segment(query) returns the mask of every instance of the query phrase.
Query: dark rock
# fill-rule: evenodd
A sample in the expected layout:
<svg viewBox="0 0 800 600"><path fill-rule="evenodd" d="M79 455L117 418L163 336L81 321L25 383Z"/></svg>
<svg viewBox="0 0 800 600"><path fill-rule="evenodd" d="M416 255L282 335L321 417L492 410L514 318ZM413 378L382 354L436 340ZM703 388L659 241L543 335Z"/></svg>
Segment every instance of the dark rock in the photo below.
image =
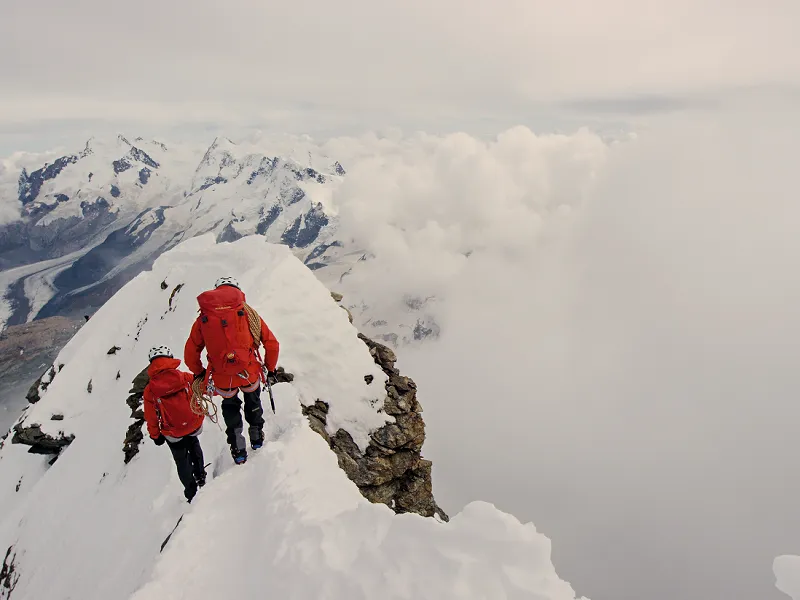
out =
<svg viewBox="0 0 800 600"><path fill-rule="evenodd" d="M235 229L234 222L236 221L230 221L222 231L218 235L216 239L217 243L225 243L234 242L240 239L244 236Z"/></svg>
<svg viewBox="0 0 800 600"><path fill-rule="evenodd" d="M303 226L299 231L295 240L295 247L305 248L315 242L323 228L329 224L329 220L323 209L322 205L318 203L307 212L303 218Z"/></svg>
<svg viewBox="0 0 800 600"><path fill-rule="evenodd" d="M176 286L171 293L169 299L169 308L172 309L173 307L173 301L177 294L180 292L184 285L185 284L181 283L177 285Z"/></svg>
<svg viewBox="0 0 800 600"><path fill-rule="evenodd" d="M155 169L159 168L160 164L151 158L147 153L140 149L132 145L129 155L134 159L146 165Z"/></svg>
<svg viewBox="0 0 800 600"><path fill-rule="evenodd" d="M262 216L256 228L256 233L259 235L265 235L272 224L277 220L283 209L279 204L274 204L269 210L265 216L262 209Z"/></svg>
<svg viewBox="0 0 800 600"><path fill-rule="evenodd" d="M62 203L69 201L69 197L65 194L61 193L55 195L57 202Z"/></svg>
<svg viewBox="0 0 800 600"><path fill-rule="evenodd" d="M51 164L45 164L45 166L29 174L24 167L18 181L19 191L19 200L25 205L33 201L37 198L42 186L44 182L55 178L68 165L73 164L79 160L79 156L65 156L58 159Z"/></svg>
<svg viewBox="0 0 800 600"><path fill-rule="evenodd" d="M144 185L148 183L151 173L150 169L145 167L140 170L138 175L140 183Z"/></svg>
<svg viewBox="0 0 800 600"><path fill-rule="evenodd" d="M343 295L339 293L332 291L331 290L330 294L334 301L338 303L342 301L343 299Z"/></svg>
<svg viewBox="0 0 800 600"><path fill-rule="evenodd" d="M369 374L364 377L366 384L369 385L374 381L374 376L370 374Z"/></svg>
<svg viewBox="0 0 800 600"><path fill-rule="evenodd" d="M303 263L310 267L316 259L322 256L326 253L329 248L334 247L341 247L342 245L339 241L335 241L331 243L324 243L319 245L312 250L308 255ZM326 263L319 263L324 266Z"/></svg>
<svg viewBox="0 0 800 600"><path fill-rule="evenodd" d="M279 365L274 373L274 377L270 381L270 383L290 383L294 380L294 376L292 373L286 372L284 368Z"/></svg>
<svg viewBox="0 0 800 600"><path fill-rule="evenodd" d="M217 184L227 183L227 179L220 176L218 176L212 179L207 178L197 191L201 191L209 188Z"/></svg>
<svg viewBox="0 0 800 600"><path fill-rule="evenodd" d="M282 243L291 247L305 248L313 243L317 238L323 227L328 226L329 221L321 204L317 203L304 214L297 217L293 223L283 232L281 239Z"/></svg>
<svg viewBox="0 0 800 600"><path fill-rule="evenodd" d="M12 554L13 546L9 546L6 553L0 573L0 589L6 600L10 599L12 593L15 589L20 577L16 570L15 561L16 555Z"/></svg>
<svg viewBox="0 0 800 600"><path fill-rule="evenodd" d="M388 347L368 338L363 334L359 332L358 337L370 348L370 353L377 364L389 375L398 374L398 371L393 367L397 359L395 353Z"/></svg>
<svg viewBox="0 0 800 600"><path fill-rule="evenodd" d="M115 379L118 380L121 378L121 373L119 370L116 375Z"/></svg>
<svg viewBox="0 0 800 600"><path fill-rule="evenodd" d="M64 419L64 415L62 414L53 414L51 418L51 420L56 421L63 421Z"/></svg>
<svg viewBox="0 0 800 600"><path fill-rule="evenodd" d="M346 173L345 169L342 166L337 160L333 165L333 169L336 174L340 176L344 176Z"/></svg>
<svg viewBox="0 0 800 600"><path fill-rule="evenodd" d="M165 280L161 282L160 286L162 290L166 290L168 287L168 285Z"/></svg>
<svg viewBox="0 0 800 600"><path fill-rule="evenodd" d="M113 355L117 353L117 351L121 350L122 348L116 345L107 351L108 356L109 355Z"/></svg>
<svg viewBox="0 0 800 600"><path fill-rule="evenodd" d="M348 432L342 429L330 435L326 428L329 405L319 398L313 405L302 407L303 414L308 418L310 427L322 437L336 454L339 465L369 501L385 504L398 513L414 513L429 517L437 516L447 522L449 518L436 503L432 491L432 464L420 455L425 439L425 423L420 413L422 409L416 398L417 386L410 378L400 375L394 367L397 358L392 350L359 334L369 348L374 360L389 376L385 386L387 393L382 410L388 415L395 417L395 422L389 422L372 432L370 441L363 454ZM364 380L369 384L375 379L368 374Z"/></svg>
<svg viewBox="0 0 800 600"><path fill-rule="evenodd" d="M92 392L93 387L92 383L92 380L90 379L87 386L87 391L90 395Z"/></svg>
<svg viewBox="0 0 800 600"><path fill-rule="evenodd" d="M127 429L123 444L124 464L128 464L139 451L139 447L144 438L144 435L142 430L145 422L142 408L143 400L143 392L149 380L146 366L133 380L126 403L132 412L131 416L134 420Z"/></svg>
<svg viewBox="0 0 800 600"><path fill-rule="evenodd" d="M121 158L123 159L116 160L112 163L114 171L117 174L124 172L131 168L132 164L125 158Z"/></svg>
<svg viewBox="0 0 800 600"><path fill-rule="evenodd" d="M143 418L134 421L129 427L126 433L123 446L124 460L124 464L128 464L139 451L139 446L143 440L144 436L142 429L145 422Z"/></svg>
<svg viewBox="0 0 800 600"><path fill-rule="evenodd" d="M115 198L117 198L122 194L117 186L112 184L110 187L110 194Z"/></svg>
<svg viewBox="0 0 800 600"><path fill-rule="evenodd" d="M13 427L14 434L12 438L12 444L22 444L30 446L28 452L36 454L58 455L62 449L70 445L76 436L71 434L67 437L61 431L57 438L42 432L40 424L33 424L24 428L21 423Z"/></svg>
<svg viewBox="0 0 800 600"><path fill-rule="evenodd" d="M291 247L294 247L301 226L302 220L302 215L297 217L291 225L285 229L283 233L281 238L281 242Z"/></svg>
<svg viewBox="0 0 800 600"><path fill-rule="evenodd" d="M262 175L266 177L271 174L278 164L278 157L272 159L265 157L261 161L259 168L251 173L247 181L247 185L252 185L256 178Z"/></svg>
<svg viewBox="0 0 800 600"><path fill-rule="evenodd" d="M29 389L26 395L26 399L32 404L38 402L41 398L40 394L45 391L55 377L56 375L56 371L55 366L52 366L40 376Z"/></svg>

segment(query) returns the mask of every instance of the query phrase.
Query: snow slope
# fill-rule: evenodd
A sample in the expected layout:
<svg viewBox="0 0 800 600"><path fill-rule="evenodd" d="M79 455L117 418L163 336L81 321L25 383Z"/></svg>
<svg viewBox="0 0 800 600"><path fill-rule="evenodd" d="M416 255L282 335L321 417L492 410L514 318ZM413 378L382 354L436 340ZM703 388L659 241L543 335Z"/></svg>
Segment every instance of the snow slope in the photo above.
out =
<svg viewBox="0 0 800 600"><path fill-rule="evenodd" d="M395 515L387 506L369 504L345 475L323 439L311 431L299 408L320 398L330 403L329 428L345 427L362 446L369 432L392 418L379 412L386 378L327 289L285 246L273 245L254 235L232 243L216 243L213 233L187 240L158 258L150 271L142 272L106 303L62 350L55 362L58 372L40 400L21 416L23 427L37 423L52 436L76 436L53 464L7 438L0 449L0 550L8 550L0 598L27 599L221 598L223 593L251 592L249 597L308 598L520 598L563 600L575 598L571 587L559 579L550 560L550 542L530 524L524 525L484 503L472 503L447 524L415 515ZM196 310L195 297L222 274L236 276L283 346L279 364L295 375L294 383L275 385L277 415L267 412L268 444L241 468L233 465L221 430L207 419L201 441L209 466L209 482L192 505L185 504L168 449L145 442L129 464L124 464L121 448L132 414L125 402L132 379L146 366L146 352L152 345L167 344L180 354ZM159 548L183 514L183 518L162 554ZM365 374L376 378L371 386L365 383ZM114 354L106 353L113 345L122 348Z"/></svg>

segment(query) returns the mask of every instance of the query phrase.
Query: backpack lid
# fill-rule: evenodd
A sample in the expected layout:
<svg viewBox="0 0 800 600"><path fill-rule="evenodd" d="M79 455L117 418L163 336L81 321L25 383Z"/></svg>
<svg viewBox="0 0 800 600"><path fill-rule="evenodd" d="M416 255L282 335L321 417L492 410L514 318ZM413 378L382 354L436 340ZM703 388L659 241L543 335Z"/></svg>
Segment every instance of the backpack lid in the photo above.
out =
<svg viewBox="0 0 800 600"><path fill-rule="evenodd" d="M246 300L245 295L240 289L230 286L222 286L222 287L204 292L197 297L198 304L201 310L208 313L219 312L241 308Z"/></svg>

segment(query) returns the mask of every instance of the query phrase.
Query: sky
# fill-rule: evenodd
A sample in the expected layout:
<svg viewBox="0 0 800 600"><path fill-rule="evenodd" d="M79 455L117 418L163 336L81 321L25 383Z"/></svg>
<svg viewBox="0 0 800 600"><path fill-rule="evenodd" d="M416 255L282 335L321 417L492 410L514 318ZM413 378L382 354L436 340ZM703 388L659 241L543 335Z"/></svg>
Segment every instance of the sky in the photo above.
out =
<svg viewBox="0 0 800 600"><path fill-rule="evenodd" d="M798 472L797 407L798 267L796 162L800 103L800 4L792 0L712 0L497 1L413 0L395 3L353 0L282 3L141 0L134 10L115 3L4 0L0 34L0 153L77 145L90 136L111 132L209 142L219 132L235 138L252 130L312 134L346 165L349 177L334 195L344 230L378 257L353 278L376 303L390 304L402 291L438 297L433 313L444 333L437 343L401 354L400 368L419 383L438 498L450 513L472 499L490 500L551 536L558 573L592 600L780 600L770 573L774 555L800 552L800 488L791 476ZM636 132L631 141L610 143L608 133Z"/></svg>
<svg viewBox="0 0 800 600"><path fill-rule="evenodd" d="M133 11L128 6L97 0L75 2L4 0L0 34L0 150L45 150L55 143L102 130L135 129L140 136L174 131L184 137L223 130L232 135L248 128L334 135L393 126L436 133L458 130L490 135L515 124L557 129L697 106L712 106L753 89L795 89L800 81L800 57L795 39L800 7L794 0L743 0L732 7L717 0L564 0L498 0L493 3L446 0L395 2L302 0L292 3L265 3L252 0L232 0L224 5L208 0L139 1Z"/></svg>

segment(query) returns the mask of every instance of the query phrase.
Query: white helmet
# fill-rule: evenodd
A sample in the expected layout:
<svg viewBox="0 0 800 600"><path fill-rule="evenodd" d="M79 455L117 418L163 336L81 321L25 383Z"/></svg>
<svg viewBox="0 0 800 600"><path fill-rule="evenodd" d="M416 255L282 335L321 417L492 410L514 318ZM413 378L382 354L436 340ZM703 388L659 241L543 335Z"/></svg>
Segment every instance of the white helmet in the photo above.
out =
<svg viewBox="0 0 800 600"><path fill-rule="evenodd" d="M169 347L165 346L152 347L149 352L148 357L150 361L158 357L163 357L174 358L172 352Z"/></svg>
<svg viewBox="0 0 800 600"><path fill-rule="evenodd" d="M225 285L236 287L237 289L241 289L238 282L235 278L231 277L220 277L215 284L215 288Z"/></svg>

